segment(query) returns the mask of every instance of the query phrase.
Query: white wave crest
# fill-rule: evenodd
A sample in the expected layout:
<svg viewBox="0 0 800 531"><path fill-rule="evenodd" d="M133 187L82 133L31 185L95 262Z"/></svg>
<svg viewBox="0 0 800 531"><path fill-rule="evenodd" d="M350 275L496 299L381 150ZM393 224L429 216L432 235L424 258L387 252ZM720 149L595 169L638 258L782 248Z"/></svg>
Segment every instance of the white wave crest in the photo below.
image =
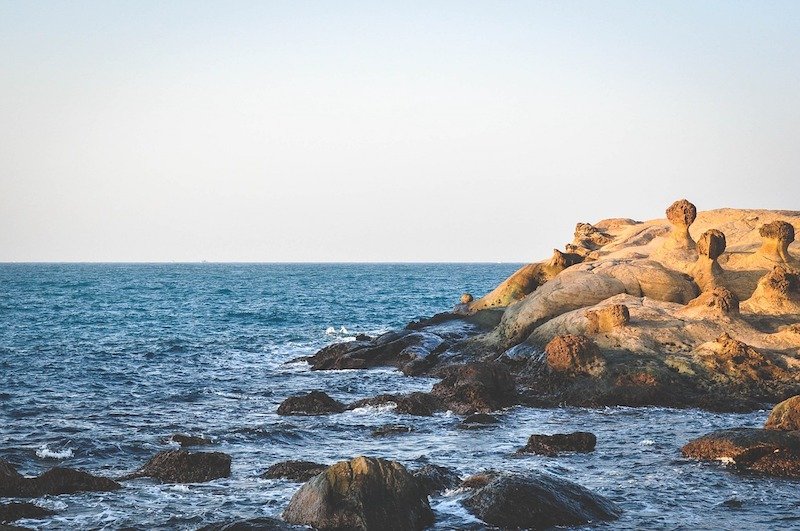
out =
<svg viewBox="0 0 800 531"><path fill-rule="evenodd" d="M46 459L65 459L73 457L73 449L69 447L61 450L52 450L45 444L40 447L36 452L36 454L39 458Z"/></svg>

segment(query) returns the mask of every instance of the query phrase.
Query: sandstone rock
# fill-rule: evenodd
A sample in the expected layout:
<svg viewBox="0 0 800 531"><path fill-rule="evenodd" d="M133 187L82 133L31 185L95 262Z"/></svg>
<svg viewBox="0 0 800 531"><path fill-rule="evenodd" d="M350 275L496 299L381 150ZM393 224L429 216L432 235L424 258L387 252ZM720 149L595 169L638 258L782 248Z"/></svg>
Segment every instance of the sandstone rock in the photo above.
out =
<svg viewBox="0 0 800 531"><path fill-rule="evenodd" d="M11 522L22 519L41 519L57 514L48 509L26 502L13 502L6 504L0 504L0 522Z"/></svg>
<svg viewBox="0 0 800 531"><path fill-rule="evenodd" d="M354 409L362 407L374 406L378 406L392 403L396 405L395 412L418 416L430 416L443 408L441 401L437 398L428 393L418 392L414 392L409 394L403 395L385 394L370 398L359 400L349 405L347 409Z"/></svg>
<svg viewBox="0 0 800 531"><path fill-rule="evenodd" d="M608 500L578 485L550 475L541 473L532 473L528 475L500 475L466 499L463 503L468 510L489 525L513 529L547 529L557 526L573 526L594 522L612 520L618 517L620 513L618 507Z"/></svg>
<svg viewBox="0 0 800 531"><path fill-rule="evenodd" d="M572 452L585 453L594 451L596 444L596 436L588 432L575 432L567 434L561 434L545 435L535 434L531 435L526 445L518 450L517 453L529 453L550 456L556 456L561 452Z"/></svg>
<svg viewBox="0 0 800 531"><path fill-rule="evenodd" d="M598 310L588 310L585 314L589 322L587 330L587 334L593 334L609 332L613 329L627 325L630 321L630 315L628 307L622 304L613 304Z"/></svg>
<svg viewBox="0 0 800 531"><path fill-rule="evenodd" d="M322 415L334 413L342 413L346 409L344 404L332 398L322 391L312 391L304 395L299 395L291 396L282 402L276 411L280 415Z"/></svg>
<svg viewBox="0 0 800 531"><path fill-rule="evenodd" d="M763 239L762 245L757 253L762 257L774 262L785 264L793 263L794 259L789 252L788 247L795 239L795 231L793 225L784 221L775 221L762 225L759 230L759 233Z"/></svg>
<svg viewBox="0 0 800 531"><path fill-rule="evenodd" d="M765 424L765 429L772 430L791 431L800 430L800 395L789 398L776 405L771 412Z"/></svg>
<svg viewBox="0 0 800 531"><path fill-rule="evenodd" d="M702 234L697 243L697 250L700 255L711 260L717 260L724 252L726 248L726 241L724 233L716 229L710 229Z"/></svg>
<svg viewBox="0 0 800 531"><path fill-rule="evenodd" d="M230 476L231 456L221 452L203 452L191 453L185 450L171 450L158 453L137 471L122 478L124 480L145 477L149 477L171 483L199 483Z"/></svg>
<svg viewBox="0 0 800 531"><path fill-rule="evenodd" d="M740 304L738 298L730 291L724 287L716 287L705 292L688 303L687 308L678 312L682 315L691 316L695 318L717 318L725 316L738 316Z"/></svg>
<svg viewBox="0 0 800 531"><path fill-rule="evenodd" d="M574 235L573 245L590 251L595 250L611 242L613 238L596 227L588 223L577 223Z"/></svg>
<svg viewBox="0 0 800 531"><path fill-rule="evenodd" d="M675 202L668 207L666 211L667 219L675 226L688 228L695 220L697 216L697 212L696 208L692 203L685 199L682 199Z"/></svg>
<svg viewBox="0 0 800 531"><path fill-rule="evenodd" d="M463 304L467 304L471 303L474 299L472 295L469 293L463 293L460 298L460 303Z"/></svg>
<svg viewBox="0 0 800 531"><path fill-rule="evenodd" d="M431 394L440 400L449 409L457 413L464 414L495 411L513 404L516 399L516 391L513 378L508 369L504 366L497 363L472 363L461 366L455 367L444 377L442 381L434 385Z"/></svg>
<svg viewBox="0 0 800 531"><path fill-rule="evenodd" d="M571 335L562 335L554 338L545 348L545 358L547 366L554 372L573 374L586 374L595 376L601 374L605 368L605 360L594 342L585 336Z"/></svg>
<svg viewBox="0 0 800 531"><path fill-rule="evenodd" d="M66 468L56 467L51 469L37 477L27 478L18 473L10 463L0 460L0 497L37 497L47 495L56 495L90 491L96 492L111 491L121 488L120 484L107 478L94 476L85 472Z"/></svg>
<svg viewBox="0 0 800 531"><path fill-rule="evenodd" d="M461 483L461 479L455 471L447 467L430 464L426 464L413 472L413 475L418 481L427 495L433 495L444 491L444 490L456 488Z"/></svg>
<svg viewBox="0 0 800 531"><path fill-rule="evenodd" d="M767 315L792 314L800 314L800 274L796 271L778 265L761 278L752 296L741 304L742 311Z"/></svg>
<svg viewBox="0 0 800 531"><path fill-rule="evenodd" d="M745 343L731 338L729 334L724 333L713 343L705 345L695 353L695 359L711 374L718 378L759 383L780 379L786 377L786 371L771 359Z"/></svg>
<svg viewBox="0 0 800 531"><path fill-rule="evenodd" d="M303 485L295 494L283 514L283 519L290 523L305 524L323 530L348 529L364 531L371 530L420 530L431 524L434 517L422 486L400 463L374 458L358 457L352 460L337 463Z"/></svg>
<svg viewBox="0 0 800 531"><path fill-rule="evenodd" d="M328 469L328 465L321 464L308 461L295 460L274 463L259 477L267 479L287 479L298 482L304 482L321 473Z"/></svg>
<svg viewBox="0 0 800 531"><path fill-rule="evenodd" d="M700 288L701 292L709 291L722 286L724 273L717 259L724 253L726 246L726 241L725 236L720 230L712 229L703 233L697 243L697 248L699 255L697 260L691 269L691 275Z"/></svg>

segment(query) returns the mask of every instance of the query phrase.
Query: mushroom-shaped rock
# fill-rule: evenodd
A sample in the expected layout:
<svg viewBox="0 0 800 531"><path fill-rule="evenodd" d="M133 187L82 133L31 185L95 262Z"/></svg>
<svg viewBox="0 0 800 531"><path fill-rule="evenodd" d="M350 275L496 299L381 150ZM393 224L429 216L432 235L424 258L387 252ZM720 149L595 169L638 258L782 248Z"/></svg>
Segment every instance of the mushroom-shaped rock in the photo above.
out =
<svg viewBox="0 0 800 531"><path fill-rule="evenodd" d="M724 252L726 248L726 239L724 233L716 229L710 229L702 234L697 243L697 251L700 256L713 260L717 260Z"/></svg>
<svg viewBox="0 0 800 531"><path fill-rule="evenodd" d="M769 416L765 424L765 429L772 430L793 431L800 430L800 395L797 395L781 402L774 407Z"/></svg>
<svg viewBox="0 0 800 531"><path fill-rule="evenodd" d="M420 530L431 524L434 519L426 494L420 482L411 475L402 464L388 460L359 456L350 461L343 461L335 464L303 485L294 495L282 516L289 523L310 525L322 530L346 529L363 531L372 530Z"/></svg>
<svg viewBox="0 0 800 531"><path fill-rule="evenodd" d="M468 414L476 412L488 412L497 410L514 404L516 397L516 390L513 377L506 367L498 363L472 363L456 367L438 383L434 385L431 394L443 402L448 409L460 414Z"/></svg>
<svg viewBox="0 0 800 531"><path fill-rule="evenodd" d="M672 226L662 246L651 255L652 258L668 266L684 271L694 262L697 256L696 245L689 232L689 227L694 221L697 214L696 207L687 200L683 199L674 203L667 208L666 215Z"/></svg>
<svg viewBox="0 0 800 531"><path fill-rule="evenodd" d="M609 332L615 328L626 326L630 321L630 313L628 307L623 304L614 304L595 310L588 310L584 313L588 321L587 330L588 334L604 333Z"/></svg>
<svg viewBox="0 0 800 531"><path fill-rule="evenodd" d="M493 479L487 475L488 483L462 502L468 510L489 525L510 529L531 529L535 530L548 529L558 526L574 526L592 522L614 520L620 513L618 507L608 500L578 485L548 474L540 473L532 473L524 475L497 475Z"/></svg>
<svg viewBox="0 0 800 531"><path fill-rule="evenodd" d="M566 334L557 336L548 343L545 348L545 359L548 367L553 371L558 373L600 375L605 369L605 361L597 346L590 338L580 335Z"/></svg>
<svg viewBox="0 0 800 531"><path fill-rule="evenodd" d="M596 444L596 436L589 432L575 432L567 434L558 434L548 435L534 434L530 436L526 445L518 450L517 453L529 453L550 456L556 456L561 452L572 452L585 453L594 451Z"/></svg>
<svg viewBox="0 0 800 531"><path fill-rule="evenodd" d="M304 482L325 471L329 466L313 462L300 460L290 460L276 463L269 467L260 477L267 479L288 479L292 481Z"/></svg>
<svg viewBox="0 0 800 531"><path fill-rule="evenodd" d="M695 220L697 215L696 207L692 203L685 199L681 199L670 205L666 210L667 219L675 226L688 228Z"/></svg>
<svg viewBox="0 0 800 531"><path fill-rule="evenodd" d="M677 314L698 318L704 317L713 318L728 316L739 316L739 300L731 291L724 287L719 286L704 292L699 296L688 303L686 308L679 310Z"/></svg>
<svg viewBox="0 0 800 531"><path fill-rule="evenodd" d="M765 224L760 227L759 233L763 240L762 245L758 251L759 255L772 261L786 264L794 261L788 250L789 245L795 240L795 231L793 225L785 221L777 220L770 223Z"/></svg>
<svg viewBox="0 0 800 531"><path fill-rule="evenodd" d="M142 477L149 477L171 483L199 483L230 476L231 458L228 454L220 452L198 452L194 453L184 450L171 450L158 453L137 471L123 478L127 480Z"/></svg>
<svg viewBox="0 0 800 531"><path fill-rule="evenodd" d="M761 278L753 295L741 304L741 308L744 312L772 315L800 313L800 274L796 271L788 269L780 265L776 265L773 269Z"/></svg>
<svg viewBox="0 0 800 531"><path fill-rule="evenodd" d="M460 476L453 470L447 467L431 464L427 464L412 472L413 476L419 481L426 494L431 495L450 489L456 488L461 482Z"/></svg>
<svg viewBox="0 0 800 531"><path fill-rule="evenodd" d="M723 271L717 260L725 250L726 246L726 242L725 235L720 231L716 229L711 229L702 234L697 243L698 258L691 270L691 275L702 291L712 290L716 287L722 285L722 281Z"/></svg>
<svg viewBox="0 0 800 531"><path fill-rule="evenodd" d="M321 391L312 391L306 394L291 396L282 402L276 411L280 415L323 415L333 413L341 413L345 411L345 405Z"/></svg>

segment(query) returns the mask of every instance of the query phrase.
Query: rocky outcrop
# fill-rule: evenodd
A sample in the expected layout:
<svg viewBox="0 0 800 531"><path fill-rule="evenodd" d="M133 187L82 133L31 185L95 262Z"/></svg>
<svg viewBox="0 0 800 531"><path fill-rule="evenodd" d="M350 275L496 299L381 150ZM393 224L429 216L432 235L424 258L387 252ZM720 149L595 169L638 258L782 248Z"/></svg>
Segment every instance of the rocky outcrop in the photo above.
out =
<svg viewBox="0 0 800 531"><path fill-rule="evenodd" d="M760 257L777 264L792 264L796 262L789 252L789 246L795 239L795 230L793 225L784 221L777 220L770 223L765 224L760 227L759 233L763 239L762 246L758 249L757 253Z"/></svg>
<svg viewBox="0 0 800 531"><path fill-rule="evenodd" d="M304 482L325 471L330 466L309 461L295 460L291 460L272 464L260 477L266 479L287 479L298 482Z"/></svg>
<svg viewBox="0 0 800 531"><path fill-rule="evenodd" d="M312 391L306 394L300 395L290 396L279 405L277 412L280 415L324 415L334 413L340 413L344 412L346 408L344 404L332 398L322 391Z"/></svg>
<svg viewBox="0 0 800 531"><path fill-rule="evenodd" d="M526 445L516 452L521 454L528 453L549 456L556 456L560 453L565 452L569 452L586 453L594 451L596 444L596 436L588 432L575 432L567 434L560 434L546 435L534 434L530 436Z"/></svg>
<svg viewBox="0 0 800 531"><path fill-rule="evenodd" d="M796 478L800 477L800 437L798 433L754 428L737 428L716 431L688 443L682 449L682 453L686 457L704 460L718 460L726 463L739 470L744 470L776 476Z"/></svg>
<svg viewBox="0 0 800 531"><path fill-rule="evenodd" d="M604 371L606 364L602 355L594 342L586 336L570 335L560 335L550 341L545 348L545 358L547 366L550 370L560 373L598 375Z"/></svg>
<svg viewBox="0 0 800 531"><path fill-rule="evenodd" d="M413 475L421 485L424 492L428 495L437 494L446 490L455 488L459 486L461 482L460 476L453 470L447 467L431 464L427 464L413 471Z"/></svg>
<svg viewBox="0 0 800 531"><path fill-rule="evenodd" d="M462 502L468 510L489 525L509 529L547 529L558 526L574 526L589 523L616 519L621 512L617 506L608 500L578 485L550 475L541 473L534 473L526 475L497 475Z"/></svg>
<svg viewBox="0 0 800 531"><path fill-rule="evenodd" d="M122 478L124 480L147 477L171 483L200 483L230 476L231 456L221 452L200 452L194 453L184 450L168 450L170 451L159 452L137 471Z"/></svg>
<svg viewBox="0 0 800 531"><path fill-rule="evenodd" d="M614 329L625 326L630 322L630 315L628 307L623 304L613 304L597 310L588 310L585 314L588 321L587 334L593 334L609 332Z"/></svg>
<svg viewBox="0 0 800 531"><path fill-rule="evenodd" d="M121 488L120 484L108 478L98 477L82 471L66 468L56 467L49 470L37 477L27 478L18 473L14 467L6 461L0 459L0 497L37 497L48 495L70 494L80 492L99 492L112 491Z"/></svg>
<svg viewBox="0 0 800 531"><path fill-rule="evenodd" d="M434 385L431 394L442 402L445 408L460 414L469 414L477 412L487 413L515 404L517 397L514 379L507 367L498 363L472 363L455 367L446 372L442 381Z"/></svg>
<svg viewBox="0 0 800 531"><path fill-rule="evenodd" d="M776 405L772 410L766 422L764 427L769 430L792 431L800 430L800 394L783 401Z"/></svg>
<svg viewBox="0 0 800 531"><path fill-rule="evenodd" d="M691 270L691 275L702 292L710 291L722 286L724 273L717 259L722 255L726 248L726 242L725 235L720 231L716 229L710 229L702 234L697 243L698 258Z"/></svg>
<svg viewBox="0 0 800 531"><path fill-rule="evenodd" d="M761 278L752 296L741 304L741 310L752 314L773 315L784 315L789 314L800 315L800 275L797 271L788 269L783 266L778 265Z"/></svg>
<svg viewBox="0 0 800 531"><path fill-rule="evenodd" d="M348 529L364 531L379 530L420 530L431 524L434 518L423 487L400 463L374 458L358 457L352 460L337 463L303 485L295 494L283 514L283 519L290 523L310 525L320 530Z"/></svg>
<svg viewBox="0 0 800 531"><path fill-rule="evenodd" d="M7 522L11 522L22 519L41 519L57 514L53 511L27 502L11 502L13 503L0 504L0 523Z"/></svg>

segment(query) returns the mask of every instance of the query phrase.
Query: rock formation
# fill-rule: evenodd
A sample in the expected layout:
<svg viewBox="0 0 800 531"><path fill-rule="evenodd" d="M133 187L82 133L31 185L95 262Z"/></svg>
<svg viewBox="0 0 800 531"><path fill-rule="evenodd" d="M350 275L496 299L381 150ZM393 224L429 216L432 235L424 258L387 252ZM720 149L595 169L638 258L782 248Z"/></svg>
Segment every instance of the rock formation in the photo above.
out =
<svg viewBox="0 0 800 531"><path fill-rule="evenodd" d="M765 424L764 428L770 430L793 431L800 430L800 396L793 396L775 406L771 412Z"/></svg>
<svg viewBox="0 0 800 531"><path fill-rule="evenodd" d="M192 453L185 450L168 450L170 451L159 452L137 471L122 478L126 480L137 478L148 477L171 483L199 483L230 476L231 456L221 452L202 452Z"/></svg>
<svg viewBox="0 0 800 531"><path fill-rule="evenodd" d="M340 413L345 411L345 405L321 391L312 391L304 395L298 395L289 397L280 404L277 411L278 415L323 415L333 413Z"/></svg>
<svg viewBox="0 0 800 531"><path fill-rule="evenodd" d="M517 453L522 454L527 453L550 456L556 456L561 452L572 452L585 453L594 451L596 444L596 436L588 432L574 432L567 434L558 434L548 435L534 434L530 436L526 445L518 450Z"/></svg>
<svg viewBox="0 0 800 531"><path fill-rule="evenodd" d="M325 471L329 465L325 465L308 461L294 460L276 463L269 467L260 477L267 479L288 479L292 481L304 482Z"/></svg>
<svg viewBox="0 0 800 531"><path fill-rule="evenodd" d="M414 477L422 487L424 492L429 495L437 494L447 489L453 489L460 485L461 479L459 475L452 469L443 466L427 464L412 472Z"/></svg>
<svg viewBox="0 0 800 531"><path fill-rule="evenodd" d="M55 467L36 477L29 478L23 476L8 462L0 459L0 497L38 497L46 495L56 495L90 491L95 492L113 491L122 488L120 484L108 478L98 477L85 472L66 468Z"/></svg>

